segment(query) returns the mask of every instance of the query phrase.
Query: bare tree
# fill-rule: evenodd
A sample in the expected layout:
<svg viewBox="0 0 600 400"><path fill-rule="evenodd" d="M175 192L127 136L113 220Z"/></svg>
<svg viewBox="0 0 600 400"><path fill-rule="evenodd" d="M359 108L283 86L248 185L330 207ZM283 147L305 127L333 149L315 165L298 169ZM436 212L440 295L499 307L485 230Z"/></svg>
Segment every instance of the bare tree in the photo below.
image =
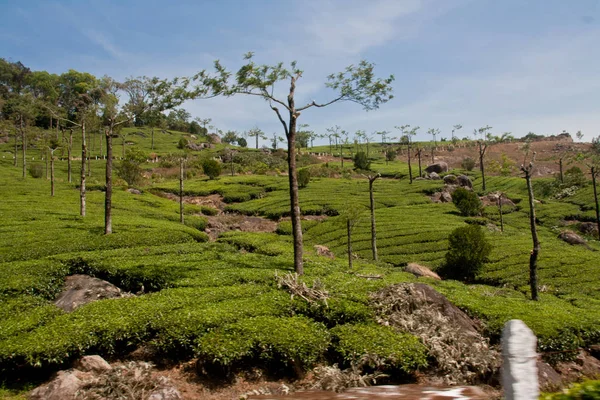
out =
<svg viewBox="0 0 600 400"><path fill-rule="evenodd" d="M434 152L437 146L437 142L436 138L437 136L440 132L440 130L438 129L430 128L427 133L433 136L434 144L431 151L432 163L435 163Z"/></svg>
<svg viewBox="0 0 600 400"><path fill-rule="evenodd" d="M294 261L295 271L299 274L303 274L303 243L301 223L301 214L298 196L298 187L295 148L298 119L303 112L313 107L322 108L338 102L349 101L359 104L366 110L376 109L391 98L393 75L385 79L376 79L373 72L374 65L363 60L357 65L351 65L342 72L329 75L325 85L338 93L330 100L319 104L314 100L298 107L295 100L296 86L302 74L295 61L290 64L290 70L284 68L283 63L272 65L258 65L253 62L253 52L245 55L246 64L241 67L235 75L236 79L234 83L227 81L231 74L216 60L215 67L218 74L217 78L208 77L204 82L213 88L214 92L229 95L241 94L259 97L267 101L281 123L288 142L288 156L290 203L294 243ZM287 80L289 88L285 97L276 97L276 83ZM285 120L281 110L287 115Z"/></svg>
<svg viewBox="0 0 600 400"><path fill-rule="evenodd" d="M374 181L382 176L378 173L374 175L370 175L366 176L369 182L370 205L371 227L371 242L373 259L376 261L378 260L378 256L376 238L376 228L375 211L374 198L373 185Z"/></svg>
<svg viewBox="0 0 600 400"><path fill-rule="evenodd" d="M529 270L530 274L529 281L531 290L532 300L537 301L538 297L537 261L540 250L540 242L537 234L534 201L534 195L531 182L532 171L534 167L533 162L535 158L535 152L528 166L521 165L521 171L525 174L524 176L526 180L528 190L529 206L530 211L529 215L531 232L533 245L533 248L530 254Z"/></svg>
<svg viewBox="0 0 600 400"><path fill-rule="evenodd" d="M460 124L456 124L455 126L454 124L451 135L451 140L454 142L456 140L455 133L457 131L463 128L464 127Z"/></svg>
<svg viewBox="0 0 600 400"><path fill-rule="evenodd" d="M484 162L484 156L489 144L488 137L489 133L488 131L493 128L489 126L484 126L486 127L479 128L476 132L480 135L480 139L477 140L478 149L479 153L479 158L480 170L482 178L482 190L486 191L485 171Z"/></svg>

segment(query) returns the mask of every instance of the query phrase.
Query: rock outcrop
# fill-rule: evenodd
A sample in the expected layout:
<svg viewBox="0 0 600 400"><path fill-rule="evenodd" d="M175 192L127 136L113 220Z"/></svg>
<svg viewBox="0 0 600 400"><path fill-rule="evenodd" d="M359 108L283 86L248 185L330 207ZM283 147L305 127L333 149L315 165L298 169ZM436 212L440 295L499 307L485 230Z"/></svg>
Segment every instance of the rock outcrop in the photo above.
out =
<svg viewBox="0 0 600 400"><path fill-rule="evenodd" d="M430 173L434 172L438 174L445 172L448 172L449 168L448 169L448 164L445 162L440 161L440 162L435 163L430 165L425 168L426 173Z"/></svg>
<svg viewBox="0 0 600 400"><path fill-rule="evenodd" d="M97 300L132 296L130 293L124 292L116 286L106 281L86 275L71 275L66 278L64 290L59 294L54 303L58 307L65 311L70 312L81 306Z"/></svg>

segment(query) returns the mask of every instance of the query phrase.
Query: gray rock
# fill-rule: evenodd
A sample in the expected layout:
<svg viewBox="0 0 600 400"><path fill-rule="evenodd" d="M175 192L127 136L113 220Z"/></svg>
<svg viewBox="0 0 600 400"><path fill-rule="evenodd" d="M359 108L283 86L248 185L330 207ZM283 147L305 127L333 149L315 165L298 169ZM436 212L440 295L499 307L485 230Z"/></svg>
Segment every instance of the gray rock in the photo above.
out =
<svg viewBox="0 0 600 400"><path fill-rule="evenodd" d="M415 263L409 263L405 268L404 270L418 277L429 277L437 280L441 280L441 279L438 274L432 271L428 268Z"/></svg>
<svg viewBox="0 0 600 400"><path fill-rule="evenodd" d="M572 245L582 245L587 248L591 250L592 249L582 237L571 231L564 231L559 234L558 238Z"/></svg>
<svg viewBox="0 0 600 400"><path fill-rule="evenodd" d="M443 203L451 203L452 201L452 197L450 193L445 191L442 191L440 197L440 201Z"/></svg>
<svg viewBox="0 0 600 400"><path fill-rule="evenodd" d="M141 191L137 189L133 188L129 188L127 191L132 194L139 195L141 194Z"/></svg>
<svg viewBox="0 0 600 400"><path fill-rule="evenodd" d="M471 179L468 176L464 175L460 175L457 177L458 183L461 187L466 187L471 188L473 187Z"/></svg>
<svg viewBox="0 0 600 400"><path fill-rule="evenodd" d="M430 172L428 175L429 179L434 180L439 180L441 179L439 175L437 174L439 173L434 172Z"/></svg>
<svg viewBox="0 0 600 400"><path fill-rule="evenodd" d="M438 174L440 173L447 172L449 171L448 164L445 162L440 162L442 161L435 163L430 165L426 167L425 172L430 173L434 172Z"/></svg>
<svg viewBox="0 0 600 400"><path fill-rule="evenodd" d="M443 179L445 184L455 185L458 184L458 180L456 176L451 174L449 174L443 177Z"/></svg>
<svg viewBox="0 0 600 400"><path fill-rule="evenodd" d="M74 275L66 277L65 286L63 290L56 299L54 304L65 311L70 312L83 305L98 300L110 298L117 298L131 296L129 293L122 292L121 289L110 283L87 275Z"/></svg>
<svg viewBox="0 0 600 400"><path fill-rule="evenodd" d="M74 399L78 390L83 386L84 382L77 378L72 371L59 371L54 379L48 383L40 386L32 391L29 395L29 400L70 400Z"/></svg>
<svg viewBox="0 0 600 400"><path fill-rule="evenodd" d="M93 355L89 356L85 356L78 360L75 365L78 370L89 372L95 372L100 373L111 370L112 368L108 362L107 362L101 357L97 355Z"/></svg>

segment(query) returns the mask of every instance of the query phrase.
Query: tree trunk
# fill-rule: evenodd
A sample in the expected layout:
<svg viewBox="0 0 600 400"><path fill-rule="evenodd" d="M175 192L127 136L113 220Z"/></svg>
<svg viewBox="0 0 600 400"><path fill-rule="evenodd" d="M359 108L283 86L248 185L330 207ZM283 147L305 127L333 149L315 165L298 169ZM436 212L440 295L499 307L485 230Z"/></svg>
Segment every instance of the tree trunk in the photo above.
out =
<svg viewBox="0 0 600 400"><path fill-rule="evenodd" d="M259 145L259 136L257 133L256 138L256 148L258 151Z"/></svg>
<svg viewBox="0 0 600 400"><path fill-rule="evenodd" d="M18 135L15 129L14 136L14 166L17 167L18 165Z"/></svg>
<svg viewBox="0 0 600 400"><path fill-rule="evenodd" d="M100 129L100 157L102 160L103 156L103 145L102 134L101 136L102 132Z"/></svg>
<svg viewBox="0 0 600 400"><path fill-rule="evenodd" d="M563 160L561 157L559 160L559 171L560 181L562 185L564 183L563 172Z"/></svg>
<svg viewBox="0 0 600 400"><path fill-rule="evenodd" d="M434 153L435 147L433 147L432 146L431 151L432 164L435 163L434 157Z"/></svg>
<svg viewBox="0 0 600 400"><path fill-rule="evenodd" d="M180 160L179 188L179 193L180 219L180 223L184 224L184 205L183 201L184 179L184 161L182 157Z"/></svg>
<svg viewBox="0 0 600 400"><path fill-rule="evenodd" d="M367 140L366 147L367 152L366 150L367 159L369 156L369 143Z"/></svg>
<svg viewBox="0 0 600 400"><path fill-rule="evenodd" d="M418 149L417 156L418 154L418 160L419 172L419 176L421 177L423 176L422 172L422 168L421 157L422 149Z"/></svg>
<svg viewBox="0 0 600 400"><path fill-rule="evenodd" d="M341 165L342 169L344 167L343 150L343 144L340 144L340 155Z"/></svg>
<svg viewBox="0 0 600 400"><path fill-rule="evenodd" d="M332 141L330 137L329 140L329 145L330 149L330 153L333 157Z"/></svg>
<svg viewBox="0 0 600 400"><path fill-rule="evenodd" d="M408 165L409 173L409 182L411 185L413 181L412 174L411 162L410 147L410 138L409 141L407 144Z"/></svg>
<svg viewBox="0 0 600 400"><path fill-rule="evenodd" d="M82 131L82 158L81 162L80 193L80 215L85 218L86 212L86 164L87 148L86 137L85 120L81 125Z"/></svg>
<svg viewBox="0 0 600 400"><path fill-rule="evenodd" d="M20 129L21 133L22 151L22 159L23 163L22 168L22 177L26 179L26 138L24 126L23 119L22 115L20 115Z"/></svg>
<svg viewBox="0 0 600 400"><path fill-rule="evenodd" d="M72 181L72 151L73 135L73 131L74 130L70 129L70 133L68 147L68 182L71 183Z"/></svg>
<svg viewBox="0 0 600 400"><path fill-rule="evenodd" d="M294 243L294 260L295 272L300 275L304 274L303 265L303 238L301 224L301 212L299 204L298 185L296 170L295 145L296 127L296 116L290 111L290 118L288 134L288 161L289 173L288 173L290 189L291 215L292 227Z"/></svg>
<svg viewBox="0 0 600 400"><path fill-rule="evenodd" d="M348 218L346 222L347 222L347 245L348 261L349 269L353 269L352 250L351 232L352 228L350 219Z"/></svg>
<svg viewBox="0 0 600 400"><path fill-rule="evenodd" d="M596 176L598 172L595 167L591 167L592 177L593 189L594 195L594 199L596 215L596 219L598 231L598 237L600 241L600 207L598 201L597 189L596 180Z"/></svg>
<svg viewBox="0 0 600 400"><path fill-rule="evenodd" d="M531 167L524 171L527 184L529 198L530 218L530 224L533 244L533 248L531 252L529 265L530 269L530 284L532 300L537 301L538 299L537 276L537 260L540 249L540 244L537 233L535 219L534 198L531 180Z"/></svg>
<svg viewBox="0 0 600 400"><path fill-rule="evenodd" d="M502 193L499 195L498 202L499 212L501 228L501 231L503 234L504 230L503 218L502 207L502 198L503 194Z"/></svg>
<svg viewBox="0 0 600 400"><path fill-rule="evenodd" d="M55 183L54 164L54 156L52 151L51 153L50 170L51 176L51 196L54 197L55 191Z"/></svg>
<svg viewBox="0 0 600 400"><path fill-rule="evenodd" d="M485 193L486 189L485 175L484 166L484 155L486 148L485 146L484 148L481 142L479 142L480 168L482 179L482 189Z"/></svg>
<svg viewBox="0 0 600 400"><path fill-rule="evenodd" d="M46 180L50 179L49 178L49 161L48 159L50 152L48 149L49 148L46 148L45 153L45 170Z"/></svg>
<svg viewBox="0 0 600 400"><path fill-rule="evenodd" d="M373 177L369 177L369 186L370 200L371 222L371 238L372 252L373 258L376 262L378 260L378 256L376 238L376 232L375 209L374 200L373 185L374 181L380 176L376 175Z"/></svg>
<svg viewBox="0 0 600 400"><path fill-rule="evenodd" d="M105 199L105 234L112 234L112 165L113 161L112 152L112 127L106 131L106 148L107 152L106 165L106 176Z"/></svg>

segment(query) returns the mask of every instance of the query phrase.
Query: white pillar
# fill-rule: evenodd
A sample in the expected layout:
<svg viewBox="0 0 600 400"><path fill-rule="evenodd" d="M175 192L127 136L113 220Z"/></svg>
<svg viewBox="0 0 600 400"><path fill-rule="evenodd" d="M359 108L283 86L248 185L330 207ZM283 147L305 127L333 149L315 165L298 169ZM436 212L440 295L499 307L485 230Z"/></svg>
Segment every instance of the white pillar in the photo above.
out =
<svg viewBox="0 0 600 400"><path fill-rule="evenodd" d="M504 398L507 400L537 400L539 397L539 392L536 349L537 345L537 339L533 332L520 320L510 320L505 325L502 332L502 354L503 358L502 377L502 381L504 392Z"/></svg>

